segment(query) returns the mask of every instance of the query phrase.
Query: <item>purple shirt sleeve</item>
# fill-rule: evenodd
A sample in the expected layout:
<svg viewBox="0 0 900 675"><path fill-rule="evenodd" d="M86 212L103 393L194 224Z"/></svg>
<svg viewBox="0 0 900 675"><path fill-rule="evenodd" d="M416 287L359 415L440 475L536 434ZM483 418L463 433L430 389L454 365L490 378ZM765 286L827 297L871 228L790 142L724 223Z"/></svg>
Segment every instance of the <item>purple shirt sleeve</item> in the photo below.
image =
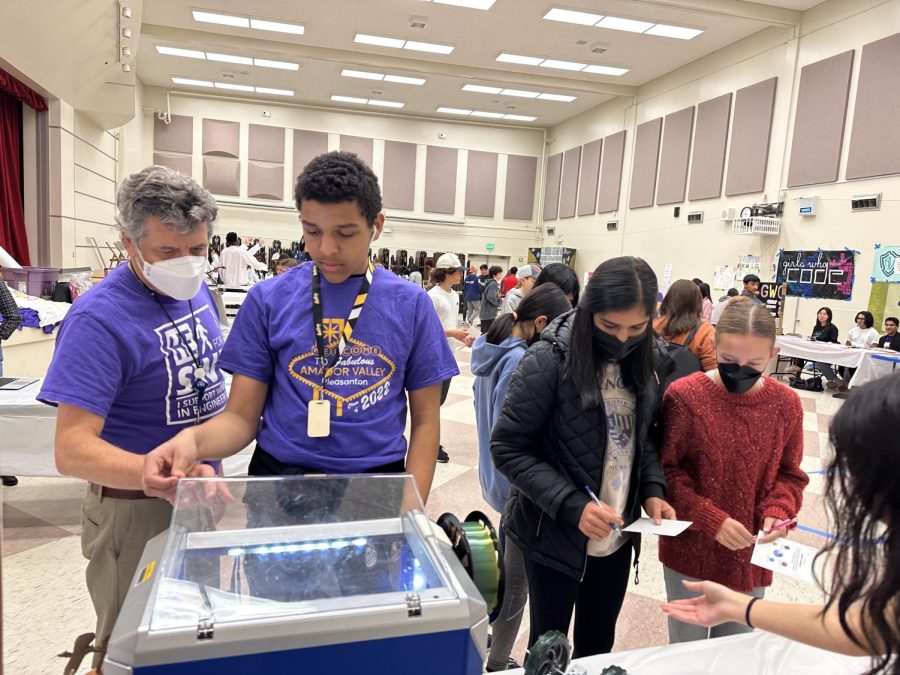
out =
<svg viewBox="0 0 900 675"><path fill-rule="evenodd" d="M130 375L130 359L126 358L121 341L108 331L106 327L89 315L80 314L67 317L57 339L53 361L37 399L52 406L61 403L76 406L89 412L105 418ZM84 350L88 344L92 353L103 354L102 358L84 358Z"/></svg>
<svg viewBox="0 0 900 675"><path fill-rule="evenodd" d="M273 376L274 358L271 347L267 321L259 301L259 294L254 288L249 292L236 317L221 355L220 367L231 373L243 375L264 383L269 384Z"/></svg>

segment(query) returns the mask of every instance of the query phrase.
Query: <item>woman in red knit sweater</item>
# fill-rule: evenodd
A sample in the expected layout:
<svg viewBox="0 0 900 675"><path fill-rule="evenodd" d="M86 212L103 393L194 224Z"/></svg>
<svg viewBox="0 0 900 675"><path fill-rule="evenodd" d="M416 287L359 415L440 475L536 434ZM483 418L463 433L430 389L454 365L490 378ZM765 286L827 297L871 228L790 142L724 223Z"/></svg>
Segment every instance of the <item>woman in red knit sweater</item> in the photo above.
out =
<svg viewBox="0 0 900 675"><path fill-rule="evenodd" d="M716 327L717 370L690 375L674 382L666 393L662 409L666 438L660 455L666 475L670 502L680 517L694 522L690 529L677 538L660 538L660 558L663 562L668 601L695 596L683 586L684 580L709 579L741 592L761 598L772 581L771 572L749 564L756 533L798 515L808 477L800 467L803 446L802 407L796 392L761 373L776 353L774 320L764 305L745 298L736 298L727 306ZM730 635L748 631L746 626L731 622L709 629L679 622L669 617L670 643ZM784 535L787 529L778 529L761 541L769 541Z"/></svg>

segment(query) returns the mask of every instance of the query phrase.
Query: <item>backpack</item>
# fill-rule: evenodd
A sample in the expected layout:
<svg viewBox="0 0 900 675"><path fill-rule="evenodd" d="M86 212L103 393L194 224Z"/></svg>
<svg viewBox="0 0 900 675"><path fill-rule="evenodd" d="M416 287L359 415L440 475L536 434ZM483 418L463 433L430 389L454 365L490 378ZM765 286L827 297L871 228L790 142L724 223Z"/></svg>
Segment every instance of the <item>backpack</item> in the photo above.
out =
<svg viewBox="0 0 900 675"><path fill-rule="evenodd" d="M702 371L701 361L689 348L701 325L699 321L690 332L683 345L669 342L665 342L661 347L665 355L671 362L661 382L661 392L665 391L672 382L693 373Z"/></svg>
<svg viewBox="0 0 900 675"><path fill-rule="evenodd" d="M815 375L810 378L805 380L800 377L791 377L789 381L789 386L796 389L815 392L821 392L825 390L822 381L822 376L818 375Z"/></svg>

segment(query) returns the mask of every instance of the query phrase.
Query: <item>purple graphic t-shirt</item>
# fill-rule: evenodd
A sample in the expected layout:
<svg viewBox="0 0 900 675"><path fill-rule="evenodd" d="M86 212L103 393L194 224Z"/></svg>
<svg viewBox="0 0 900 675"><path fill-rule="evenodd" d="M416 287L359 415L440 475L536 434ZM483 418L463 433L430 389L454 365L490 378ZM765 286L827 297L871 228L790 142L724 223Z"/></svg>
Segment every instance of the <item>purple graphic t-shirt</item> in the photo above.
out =
<svg viewBox="0 0 900 675"><path fill-rule="evenodd" d="M355 473L405 458L407 446L404 434L407 414L406 391L424 388L459 374L431 301L423 290L381 268L376 269L368 296L343 357L328 382L325 396L331 403L330 436L322 438L307 437L307 407L322 379L312 316L312 264L305 264L252 287L237 316L222 355L221 368L266 383L269 388L257 439L261 447L284 463L330 473ZM329 362L333 359L341 333L363 279L358 276L336 285L322 278L323 321Z"/></svg>
<svg viewBox="0 0 900 675"><path fill-rule="evenodd" d="M224 343L214 302L205 285L192 301L194 322L192 328L189 302L156 295L173 321L174 327L160 304L134 275L127 264L123 264L76 302L62 323L52 363L37 399L52 406L61 403L79 407L106 419L100 438L130 452L145 454L197 420L198 397L193 388L195 362L191 355L198 356L208 384L200 410L200 421L208 419L225 407L227 393L218 361Z"/></svg>

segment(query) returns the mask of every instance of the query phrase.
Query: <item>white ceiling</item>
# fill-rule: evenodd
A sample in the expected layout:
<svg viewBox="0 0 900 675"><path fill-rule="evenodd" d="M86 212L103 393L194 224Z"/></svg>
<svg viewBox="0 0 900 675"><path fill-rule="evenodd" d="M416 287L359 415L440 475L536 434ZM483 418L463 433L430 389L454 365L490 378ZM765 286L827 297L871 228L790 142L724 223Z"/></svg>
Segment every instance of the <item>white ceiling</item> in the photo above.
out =
<svg viewBox="0 0 900 675"><path fill-rule="evenodd" d="M639 86L772 25L786 26L799 20L799 13L822 0L572 0L499 0L487 11L416 0L269 0L264 4L248 0L148 0L143 3L141 38L136 61L136 74L146 85L225 96L246 96L305 104L351 108L377 112L384 108L331 103L333 94L404 102L399 114L465 119L435 112L441 106L538 117L532 126L549 127L621 94L632 94ZM690 41L543 20L543 15L553 7L701 28L704 32ZM304 24L306 31L302 36L194 22L191 8ZM500 51L630 69L626 75L615 77L495 62ZM158 45L300 63L298 72L215 62L157 54ZM455 45L452 55L442 55L354 44L356 32ZM291 98L173 85L171 76L294 90ZM579 97L569 103L461 91L465 83L489 85ZM426 78L426 85L416 86L340 77L343 68ZM425 28L410 28L410 17L427 17ZM591 51L599 45L608 50L600 55Z"/></svg>

